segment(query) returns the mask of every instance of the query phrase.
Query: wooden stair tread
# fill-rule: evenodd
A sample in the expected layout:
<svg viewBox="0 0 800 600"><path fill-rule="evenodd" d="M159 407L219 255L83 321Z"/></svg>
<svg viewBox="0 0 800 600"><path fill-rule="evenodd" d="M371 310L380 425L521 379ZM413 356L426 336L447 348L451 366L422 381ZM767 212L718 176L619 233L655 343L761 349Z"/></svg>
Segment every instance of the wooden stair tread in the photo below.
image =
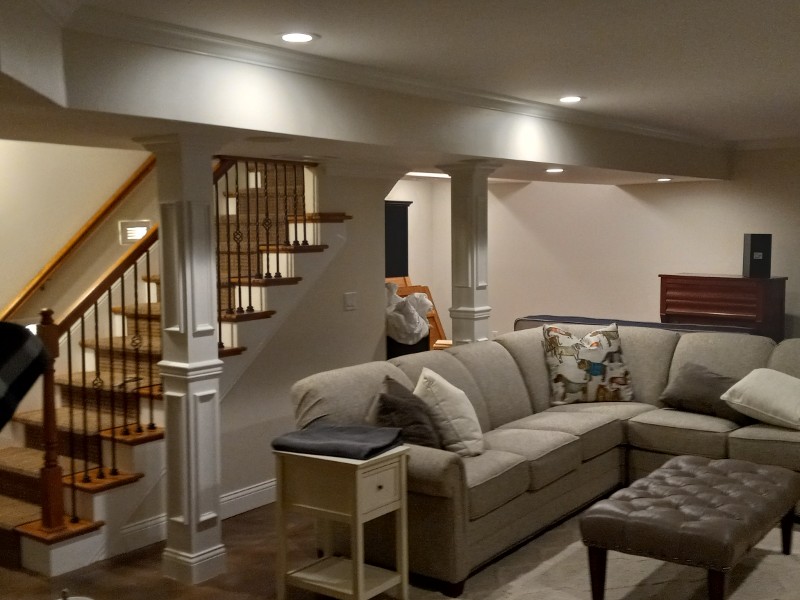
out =
<svg viewBox="0 0 800 600"><path fill-rule="evenodd" d="M0 529L11 530L21 525L33 522L41 518L41 507L35 504L7 496L0 495Z"/></svg>
<svg viewBox="0 0 800 600"><path fill-rule="evenodd" d="M273 244L260 244L258 248L260 252L267 251L275 253L282 253L295 254L322 252L330 246L323 244L317 244L313 245L309 244L303 245L304 244L289 245L281 244L277 245Z"/></svg>
<svg viewBox="0 0 800 600"><path fill-rule="evenodd" d="M295 285L302 281L302 277L280 277L264 278L260 279L243 277L229 277L228 282L232 284L247 285L255 287L269 287L287 285Z"/></svg>
<svg viewBox="0 0 800 600"><path fill-rule="evenodd" d="M224 322L230 322L235 323L271 318L277 312L273 310L268 310L266 311L235 312L229 313L225 312L220 315L220 320Z"/></svg>

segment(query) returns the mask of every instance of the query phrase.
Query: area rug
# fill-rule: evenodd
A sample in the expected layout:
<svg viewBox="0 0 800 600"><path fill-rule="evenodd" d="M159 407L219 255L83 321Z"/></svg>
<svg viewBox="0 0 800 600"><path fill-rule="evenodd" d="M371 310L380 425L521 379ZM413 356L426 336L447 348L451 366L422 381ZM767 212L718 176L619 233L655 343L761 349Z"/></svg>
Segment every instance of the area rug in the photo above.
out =
<svg viewBox="0 0 800 600"><path fill-rule="evenodd" d="M468 579L461 600L587 600L591 598L586 550L580 539L577 517L573 518L483 569ZM707 600L707 574L705 570L609 551L606 593L606 600ZM800 533L794 533L792 556L781 554L780 531L775 528L740 562L729 576L728 600L795 600L800 597ZM413 600L438 600L446 597L440 593L414 587L410 595Z"/></svg>

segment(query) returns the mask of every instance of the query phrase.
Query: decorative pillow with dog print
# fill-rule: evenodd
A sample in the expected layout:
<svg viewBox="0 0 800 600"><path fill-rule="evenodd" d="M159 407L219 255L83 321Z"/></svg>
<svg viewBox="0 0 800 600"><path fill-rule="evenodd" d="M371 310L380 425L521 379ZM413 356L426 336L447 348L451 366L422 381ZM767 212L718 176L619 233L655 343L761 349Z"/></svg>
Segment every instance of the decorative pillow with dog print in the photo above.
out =
<svg viewBox="0 0 800 600"><path fill-rule="evenodd" d="M578 338L564 328L557 325L548 324L543 327L543 345L549 371L551 394L550 405L560 405L581 402L616 401L633 401L633 391L628 370L624 362L620 338L616 322L594 330L582 338Z"/></svg>

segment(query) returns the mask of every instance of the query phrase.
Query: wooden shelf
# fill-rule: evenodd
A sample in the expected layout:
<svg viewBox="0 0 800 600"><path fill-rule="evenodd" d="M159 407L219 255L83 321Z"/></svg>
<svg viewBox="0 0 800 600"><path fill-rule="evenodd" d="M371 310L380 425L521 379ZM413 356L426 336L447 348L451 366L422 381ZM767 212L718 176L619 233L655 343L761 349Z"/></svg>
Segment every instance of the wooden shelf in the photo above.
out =
<svg viewBox="0 0 800 600"><path fill-rule="evenodd" d="M338 557L328 557L287 574L286 582L290 585L318 593L329 595L342 600L353 598L353 565L350 559ZM364 597L373 597L401 583L401 577L399 573L370 565L363 565Z"/></svg>

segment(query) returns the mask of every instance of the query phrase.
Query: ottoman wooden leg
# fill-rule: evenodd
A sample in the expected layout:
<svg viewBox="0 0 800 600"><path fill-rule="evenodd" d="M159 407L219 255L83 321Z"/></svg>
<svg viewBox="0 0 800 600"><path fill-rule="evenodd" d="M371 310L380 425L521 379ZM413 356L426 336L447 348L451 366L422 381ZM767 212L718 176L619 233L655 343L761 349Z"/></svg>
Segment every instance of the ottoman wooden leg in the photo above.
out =
<svg viewBox="0 0 800 600"><path fill-rule="evenodd" d="M592 546L588 546L588 555L592 596L592 600L603 600L604 598L607 558L607 549Z"/></svg>
<svg viewBox="0 0 800 600"><path fill-rule="evenodd" d="M792 534L795 515L793 506L781 520L782 544L782 549L784 555L791 555L792 538Z"/></svg>
<svg viewBox="0 0 800 600"><path fill-rule="evenodd" d="M725 596L727 578L726 573L721 571L709 570L708 573L708 595L710 600L723 600Z"/></svg>

